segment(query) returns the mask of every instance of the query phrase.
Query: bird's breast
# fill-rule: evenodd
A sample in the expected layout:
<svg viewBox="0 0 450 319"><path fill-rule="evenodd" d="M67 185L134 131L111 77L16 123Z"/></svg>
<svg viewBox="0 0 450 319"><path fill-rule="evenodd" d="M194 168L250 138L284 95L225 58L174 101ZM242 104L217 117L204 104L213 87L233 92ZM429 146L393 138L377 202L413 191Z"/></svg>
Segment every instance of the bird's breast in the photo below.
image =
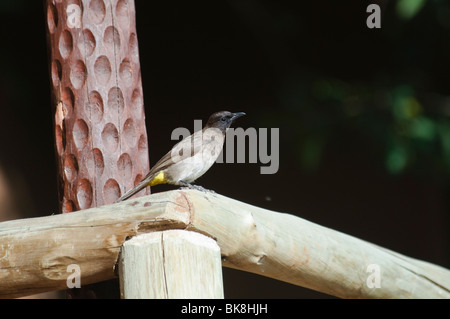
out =
<svg viewBox="0 0 450 319"><path fill-rule="evenodd" d="M224 138L223 134L218 134L217 130L207 130L203 132L201 143L195 147L195 152L190 156L184 157L182 160L178 161L171 166L168 173L173 181L179 181L181 180L185 182L190 183L194 181L201 176L214 164L221 152L224 142Z"/></svg>

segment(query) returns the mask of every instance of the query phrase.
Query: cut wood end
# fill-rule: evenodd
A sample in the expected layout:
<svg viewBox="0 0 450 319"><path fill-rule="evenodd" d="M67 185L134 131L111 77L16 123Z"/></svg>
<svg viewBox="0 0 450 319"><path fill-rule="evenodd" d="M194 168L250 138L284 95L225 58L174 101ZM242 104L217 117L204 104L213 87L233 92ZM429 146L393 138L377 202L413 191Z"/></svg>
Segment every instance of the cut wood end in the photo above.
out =
<svg viewBox="0 0 450 319"><path fill-rule="evenodd" d="M167 230L163 233L159 232L155 232L143 234L134 237L126 241L122 246L128 246L132 245L139 246L144 246L153 243L161 241L165 241L170 240L175 241L180 239L185 240L194 245L212 249L221 250L214 239L193 231L179 230L173 229L175 230Z"/></svg>

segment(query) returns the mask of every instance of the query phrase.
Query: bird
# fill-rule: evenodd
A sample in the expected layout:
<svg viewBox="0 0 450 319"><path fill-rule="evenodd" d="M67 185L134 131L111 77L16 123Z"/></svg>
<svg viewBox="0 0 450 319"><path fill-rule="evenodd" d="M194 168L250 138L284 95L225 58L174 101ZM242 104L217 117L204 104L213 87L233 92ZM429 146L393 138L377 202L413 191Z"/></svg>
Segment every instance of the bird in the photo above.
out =
<svg viewBox="0 0 450 319"><path fill-rule="evenodd" d="M117 202L123 201L129 198L148 186L153 186L161 184L168 184L187 187L192 189L205 190L203 187L191 184L197 179L207 172L214 163L220 154L224 144L226 132L232 124L234 120L246 114L242 112L233 113L228 111L220 111L212 114L209 118L203 129L196 132L180 141L152 167L146 176L136 186L132 188L117 200Z"/></svg>

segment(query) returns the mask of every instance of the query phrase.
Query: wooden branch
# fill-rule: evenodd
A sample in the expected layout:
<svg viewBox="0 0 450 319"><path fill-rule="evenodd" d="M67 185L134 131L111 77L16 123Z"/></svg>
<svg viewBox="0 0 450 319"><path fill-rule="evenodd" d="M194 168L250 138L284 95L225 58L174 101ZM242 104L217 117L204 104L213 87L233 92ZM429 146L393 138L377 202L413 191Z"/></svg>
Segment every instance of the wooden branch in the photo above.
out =
<svg viewBox="0 0 450 319"><path fill-rule="evenodd" d="M199 231L214 236L221 248L222 258L224 266L258 274L343 298L450 298L450 273L448 269L402 255L340 232L315 224L293 215L274 212L250 205L219 195L206 195L199 193L189 193L188 198L193 207L189 229ZM380 273L380 288L371 280L376 279L378 269Z"/></svg>
<svg viewBox="0 0 450 319"><path fill-rule="evenodd" d="M399 254L334 230L307 221L292 215L274 212L243 203L220 195L189 190L163 192L120 203L62 215L12 221L0 223L0 297L10 297L66 288L66 280L71 273L67 272L68 265L75 264L81 267L81 285L109 279L117 276L114 271L121 247L125 240L136 235L170 229L184 229L198 232L216 239L221 251L223 266L255 273L344 298L450 298L450 270Z"/></svg>
<svg viewBox="0 0 450 319"><path fill-rule="evenodd" d="M211 238L196 232L180 230L168 230L147 234L139 235L124 243L122 247L119 264L119 274L121 293L121 298L132 299L164 299L223 298L222 270L220 249L216 242Z"/></svg>

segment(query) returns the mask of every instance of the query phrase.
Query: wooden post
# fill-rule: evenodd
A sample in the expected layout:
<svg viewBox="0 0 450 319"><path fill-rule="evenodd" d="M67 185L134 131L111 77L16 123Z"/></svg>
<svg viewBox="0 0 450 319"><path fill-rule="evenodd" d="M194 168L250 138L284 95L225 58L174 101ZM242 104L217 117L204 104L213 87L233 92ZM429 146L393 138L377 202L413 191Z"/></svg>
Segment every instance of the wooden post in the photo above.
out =
<svg viewBox="0 0 450 319"><path fill-rule="evenodd" d="M58 172L58 189L61 212L65 213L113 203L128 189L134 186L149 170L148 152L137 37L135 23L135 8L133 0L64 0L60 1L46 0L45 3L52 97L52 109L54 116L54 126ZM83 297L94 294L69 290Z"/></svg>
<svg viewBox="0 0 450 319"><path fill-rule="evenodd" d="M222 270L220 249L215 240L207 236L194 232L182 230L167 230L169 231L156 232L137 236L123 244L119 262L119 272L121 297L129 299L155 299L194 298L223 298Z"/></svg>
<svg viewBox="0 0 450 319"><path fill-rule="evenodd" d="M148 152L137 37L135 25L135 9L133 0L65 0L61 1L45 0L49 50L51 83L55 130L57 162L61 211L64 213L114 203L121 194L138 182L149 170Z"/></svg>

